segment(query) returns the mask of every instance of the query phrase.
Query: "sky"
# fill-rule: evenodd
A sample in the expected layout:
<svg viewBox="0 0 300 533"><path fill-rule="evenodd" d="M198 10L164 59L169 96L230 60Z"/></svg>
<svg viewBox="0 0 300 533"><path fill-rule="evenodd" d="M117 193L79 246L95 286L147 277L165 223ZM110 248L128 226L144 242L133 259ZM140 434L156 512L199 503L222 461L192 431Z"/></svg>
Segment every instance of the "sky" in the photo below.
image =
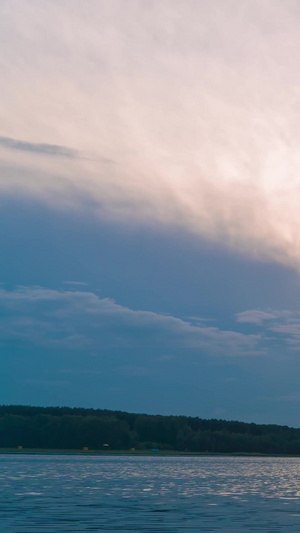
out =
<svg viewBox="0 0 300 533"><path fill-rule="evenodd" d="M298 0L155 0L88 0L2 0L0 7L0 323L0 404L81 406L143 413L176 414L300 427L300 132L298 127L300 108L300 5Z"/></svg>

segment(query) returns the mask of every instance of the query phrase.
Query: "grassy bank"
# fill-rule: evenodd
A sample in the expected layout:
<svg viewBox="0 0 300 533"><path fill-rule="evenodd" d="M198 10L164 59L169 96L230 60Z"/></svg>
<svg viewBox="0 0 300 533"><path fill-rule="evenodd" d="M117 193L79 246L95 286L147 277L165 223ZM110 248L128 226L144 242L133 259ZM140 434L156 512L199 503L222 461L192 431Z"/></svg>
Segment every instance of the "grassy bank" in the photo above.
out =
<svg viewBox="0 0 300 533"><path fill-rule="evenodd" d="M29 455L39 454L40 455L69 455L98 456L155 456L173 456L177 457L184 456L188 457L199 456L234 457L300 457L296 454L271 454L239 452L202 452L182 451L164 450L156 452L151 452L151 450L137 450L133 451L129 450L89 450L85 451L81 449L76 450L72 449L37 449L39 448L24 449L20 450L15 448L0 448L0 454Z"/></svg>

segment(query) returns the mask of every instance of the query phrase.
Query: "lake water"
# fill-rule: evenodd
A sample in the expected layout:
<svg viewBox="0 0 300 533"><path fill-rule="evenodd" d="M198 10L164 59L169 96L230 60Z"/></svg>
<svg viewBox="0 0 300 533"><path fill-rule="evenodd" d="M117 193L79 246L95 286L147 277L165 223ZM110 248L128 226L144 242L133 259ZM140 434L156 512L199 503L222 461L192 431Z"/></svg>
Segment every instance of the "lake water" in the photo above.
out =
<svg viewBox="0 0 300 533"><path fill-rule="evenodd" d="M268 533L289 532L300 532L300 458L288 458L192 457L49 455L1 454L0 459L0 533L69 532L85 531L169 533L186 532L246 532L251 531Z"/></svg>

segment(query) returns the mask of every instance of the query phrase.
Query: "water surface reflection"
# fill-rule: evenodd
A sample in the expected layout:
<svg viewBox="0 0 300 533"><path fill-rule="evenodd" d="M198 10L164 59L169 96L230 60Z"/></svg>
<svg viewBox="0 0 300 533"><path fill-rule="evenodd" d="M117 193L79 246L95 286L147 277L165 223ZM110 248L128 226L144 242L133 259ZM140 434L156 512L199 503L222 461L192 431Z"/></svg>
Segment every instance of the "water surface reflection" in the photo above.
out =
<svg viewBox="0 0 300 533"><path fill-rule="evenodd" d="M119 531L173 533L185 531L218 532L256 531L267 532L300 532L300 458L183 457L135 456L27 455L0 455L0 531L13 533L91 531L121 532Z"/></svg>

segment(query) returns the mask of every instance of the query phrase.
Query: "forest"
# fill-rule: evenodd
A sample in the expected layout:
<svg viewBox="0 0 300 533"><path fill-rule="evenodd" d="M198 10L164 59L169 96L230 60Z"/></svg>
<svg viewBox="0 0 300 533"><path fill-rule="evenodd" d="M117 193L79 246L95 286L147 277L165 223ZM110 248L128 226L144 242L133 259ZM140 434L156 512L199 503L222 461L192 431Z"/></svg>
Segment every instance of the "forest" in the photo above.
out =
<svg viewBox="0 0 300 533"><path fill-rule="evenodd" d="M214 453L243 453L300 455L300 429L276 425L261 425L250 423L212 419L208 420L197 417L150 415L95 409L60 407L0 406L0 449L26 449L95 450L149 450Z"/></svg>

